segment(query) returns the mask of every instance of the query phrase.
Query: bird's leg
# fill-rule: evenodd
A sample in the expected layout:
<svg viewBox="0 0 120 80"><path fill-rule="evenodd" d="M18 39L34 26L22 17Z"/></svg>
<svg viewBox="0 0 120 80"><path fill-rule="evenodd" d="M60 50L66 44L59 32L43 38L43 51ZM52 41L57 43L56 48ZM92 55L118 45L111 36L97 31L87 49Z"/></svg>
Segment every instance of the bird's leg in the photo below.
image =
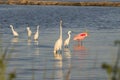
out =
<svg viewBox="0 0 120 80"><path fill-rule="evenodd" d="M65 44L65 48L68 48L67 44L66 46Z"/></svg>
<svg viewBox="0 0 120 80"><path fill-rule="evenodd" d="M61 56L61 52L62 54L61 50L57 50L54 52L54 56Z"/></svg>
<svg viewBox="0 0 120 80"><path fill-rule="evenodd" d="M60 50L60 54L62 54L62 50Z"/></svg>
<svg viewBox="0 0 120 80"><path fill-rule="evenodd" d="M28 41L29 40L32 38L28 37Z"/></svg>
<svg viewBox="0 0 120 80"><path fill-rule="evenodd" d="M59 50L58 56L60 57L62 53L62 50Z"/></svg>
<svg viewBox="0 0 120 80"><path fill-rule="evenodd" d="M82 41L78 40L78 45L82 43L80 42Z"/></svg>
<svg viewBox="0 0 120 80"><path fill-rule="evenodd" d="M66 44L64 47L66 48Z"/></svg>
<svg viewBox="0 0 120 80"><path fill-rule="evenodd" d="M35 41L38 41L38 39L35 39Z"/></svg>
<svg viewBox="0 0 120 80"><path fill-rule="evenodd" d="M78 40L78 45L82 46L83 45L83 41L82 40Z"/></svg>
<svg viewBox="0 0 120 80"><path fill-rule="evenodd" d="M80 42L81 46L83 45L83 41L81 39L81 44Z"/></svg>
<svg viewBox="0 0 120 80"><path fill-rule="evenodd" d="M14 38L17 38L17 36L14 36Z"/></svg>
<svg viewBox="0 0 120 80"><path fill-rule="evenodd" d="M56 53L57 54L60 52L57 50Z"/></svg>
<svg viewBox="0 0 120 80"><path fill-rule="evenodd" d="M66 45L66 48L68 48L68 45Z"/></svg>
<svg viewBox="0 0 120 80"><path fill-rule="evenodd" d="M59 50L59 54L62 54L62 50Z"/></svg>

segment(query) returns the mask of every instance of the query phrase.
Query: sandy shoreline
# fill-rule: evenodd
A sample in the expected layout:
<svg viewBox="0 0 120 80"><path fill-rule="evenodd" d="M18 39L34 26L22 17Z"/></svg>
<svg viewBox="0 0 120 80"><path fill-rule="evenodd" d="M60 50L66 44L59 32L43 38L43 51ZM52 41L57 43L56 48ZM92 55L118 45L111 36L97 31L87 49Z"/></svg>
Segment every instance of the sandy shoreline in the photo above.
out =
<svg viewBox="0 0 120 80"><path fill-rule="evenodd" d="M54 1L29 1L21 2L15 1L13 2L0 2L0 4L7 4L14 5L12 4L17 5L55 5L68 6L109 6L120 7L120 2L104 2L106 1L102 2L68 2Z"/></svg>

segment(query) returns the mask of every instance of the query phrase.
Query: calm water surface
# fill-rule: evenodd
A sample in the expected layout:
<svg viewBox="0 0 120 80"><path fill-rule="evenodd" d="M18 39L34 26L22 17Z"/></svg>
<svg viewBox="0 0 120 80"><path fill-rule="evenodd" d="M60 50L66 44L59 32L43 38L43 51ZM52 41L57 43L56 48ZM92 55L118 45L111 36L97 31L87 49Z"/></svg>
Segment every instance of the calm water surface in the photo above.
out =
<svg viewBox="0 0 120 80"><path fill-rule="evenodd" d="M118 47L114 45L114 41L120 39L120 12L119 7L90 7L68 6L21 6L15 5L11 6L7 5L0 5L0 25L1 29L0 30L2 34L1 38L2 40L2 48L5 49L8 47L8 54L6 55L10 55L10 58L8 58L7 70L7 74L16 68L16 74L17 76L15 80L107 80L108 76L105 70L102 69L101 66L103 62L107 62L109 64L113 65L115 61ZM69 48L63 48L62 53L62 57L54 57L53 52L54 44L57 39L59 36L59 24L61 18L63 21L63 39L64 41L67 37L67 33L70 29L73 33L72 34ZM73 40L74 35L75 35L86 30L87 29L89 33L89 35L84 41L82 46L78 44L74 41ZM39 41L35 41L33 40L33 36L36 31L37 25L40 25ZM19 34L19 38L14 38L12 34L11 30L9 26L11 23ZM26 27L29 25L33 33L31 40L27 40L27 36Z"/></svg>

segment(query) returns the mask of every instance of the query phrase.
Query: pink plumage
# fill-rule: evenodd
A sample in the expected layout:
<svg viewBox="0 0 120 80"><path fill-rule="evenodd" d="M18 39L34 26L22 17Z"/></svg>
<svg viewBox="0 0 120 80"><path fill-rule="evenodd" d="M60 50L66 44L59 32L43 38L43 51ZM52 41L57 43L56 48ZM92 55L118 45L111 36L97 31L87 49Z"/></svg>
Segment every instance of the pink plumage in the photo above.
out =
<svg viewBox="0 0 120 80"><path fill-rule="evenodd" d="M88 34L87 32L83 32L83 33L78 34L72 39L75 40L80 41L85 39L86 36L87 38Z"/></svg>

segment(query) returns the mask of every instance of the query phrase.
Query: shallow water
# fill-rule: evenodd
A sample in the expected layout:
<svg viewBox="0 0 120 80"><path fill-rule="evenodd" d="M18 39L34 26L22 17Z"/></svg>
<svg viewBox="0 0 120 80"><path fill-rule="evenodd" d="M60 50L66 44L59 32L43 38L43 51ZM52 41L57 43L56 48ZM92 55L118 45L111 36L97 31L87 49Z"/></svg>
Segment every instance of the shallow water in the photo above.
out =
<svg viewBox="0 0 120 80"><path fill-rule="evenodd" d="M15 80L107 80L108 76L105 70L102 69L101 66L103 62L107 62L109 64L113 65L115 61L118 48L118 47L114 45L114 41L120 39L120 12L119 7L94 7L62 6L21 6L15 5L11 6L5 5L1 5L0 8L0 24L2 36L1 35L2 43L2 48L5 49L8 47L8 54L6 54L11 56L6 60L8 61L7 68L7 73L11 72L15 67L17 76ZM59 22L61 18L63 21L63 39L64 41L67 37L67 33L70 29L72 31L71 36L72 34L69 48L63 48L61 57L57 56L56 58L53 54L53 52L54 44L57 39L59 36ZM83 41L83 45L82 46L78 44L74 41L73 40L74 35L75 35L86 30L87 29L89 33L89 36ZM39 41L35 41L33 40L33 36L36 31L37 25L40 25ZM17 32L18 32L20 36L18 38L14 38L11 31L9 25L12 24ZM29 25L33 33L31 40L27 39L26 27Z"/></svg>

